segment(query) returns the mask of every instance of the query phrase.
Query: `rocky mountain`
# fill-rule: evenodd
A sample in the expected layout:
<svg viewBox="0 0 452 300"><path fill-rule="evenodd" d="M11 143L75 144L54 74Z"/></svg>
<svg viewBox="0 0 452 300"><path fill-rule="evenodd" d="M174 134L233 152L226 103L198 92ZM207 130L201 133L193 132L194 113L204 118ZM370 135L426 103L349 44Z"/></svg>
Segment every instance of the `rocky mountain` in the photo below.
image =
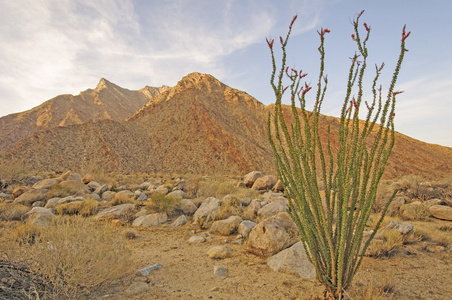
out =
<svg viewBox="0 0 452 300"><path fill-rule="evenodd" d="M227 86L208 74L192 73L181 79L174 87L161 89L157 91L148 87L136 92L147 97L146 103L127 116L105 118L101 120L94 118L87 122L81 121L69 126L69 122L42 130L36 131L16 145L0 154L0 159L13 160L18 159L35 168L64 171L69 169L76 170L92 165L112 171L129 172L139 171L146 172L209 174L244 174L252 170L258 170L268 173L274 173L273 154L269 145L266 130L268 114L273 111L273 105L266 106L244 92ZM427 144L397 133L395 146L387 168L386 177L395 177L408 174L415 174L433 178L452 177L452 148ZM338 125L338 119L322 115L320 131L326 134L328 123L333 131ZM125 96L127 91L115 86L115 96L120 97L117 91L121 91ZM116 112L120 104L114 103ZM104 92L110 92L108 84ZM88 90L80 94L96 92ZM286 114L290 122L290 113ZM332 140L338 139L333 135Z"/></svg>
<svg viewBox="0 0 452 300"><path fill-rule="evenodd" d="M34 133L44 130L76 124L82 124L89 121L106 120L122 121L139 109L150 100L169 87L164 86L159 88L150 87L146 87L138 91L133 91L122 88L102 78L99 82L95 89L88 89L75 96L71 95L61 95L51 99L32 109L24 112L8 115L0 118L0 152L12 147L18 142L23 140Z"/></svg>

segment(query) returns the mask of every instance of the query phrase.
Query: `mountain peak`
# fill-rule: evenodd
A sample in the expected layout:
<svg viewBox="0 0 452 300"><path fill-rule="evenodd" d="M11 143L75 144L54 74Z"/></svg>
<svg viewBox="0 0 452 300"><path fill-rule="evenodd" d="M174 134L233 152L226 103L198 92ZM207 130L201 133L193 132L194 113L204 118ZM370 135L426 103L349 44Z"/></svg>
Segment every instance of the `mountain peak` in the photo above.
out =
<svg viewBox="0 0 452 300"><path fill-rule="evenodd" d="M105 78L101 78L95 89L95 91L98 91L109 88L110 87L114 87L115 85L106 79Z"/></svg>

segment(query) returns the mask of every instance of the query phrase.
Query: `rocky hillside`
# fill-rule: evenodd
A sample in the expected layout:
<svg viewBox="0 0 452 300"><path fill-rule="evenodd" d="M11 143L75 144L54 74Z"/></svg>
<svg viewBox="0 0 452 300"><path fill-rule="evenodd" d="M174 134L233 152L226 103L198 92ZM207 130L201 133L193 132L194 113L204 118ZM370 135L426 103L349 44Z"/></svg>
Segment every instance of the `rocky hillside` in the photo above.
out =
<svg viewBox="0 0 452 300"><path fill-rule="evenodd" d="M0 152L4 151L33 134L40 131L76 124L82 124L88 121L103 120L108 119L118 121L122 121L134 113L150 100L169 87L164 86L159 88L151 87L146 87L138 91L133 91L122 88L102 78L99 82L95 89L87 89L76 96L70 95L61 95L51 99L32 109L24 112L13 114L0 118Z"/></svg>
<svg viewBox="0 0 452 300"><path fill-rule="evenodd" d="M78 113L79 124L73 120L72 126L48 126L46 130L36 131L14 147L0 154L0 159L14 160L19 159L39 169L50 169L63 171L68 169L77 170L85 166L94 165L108 170L126 172L140 171L151 172L208 174L243 174L253 170L258 170L268 173L274 173L273 154L269 146L266 129L268 114L273 111L273 105L266 106L244 92L228 87L210 75L193 73L181 79L174 87L156 91L147 87L135 93L146 96L147 102L133 112L119 116L109 112L110 120L84 122ZM415 174L433 178L452 177L452 148L423 143L398 133L396 137L396 143L386 173L386 177L398 177L408 174ZM115 95L117 100L107 105L106 99L101 101L106 107L117 105L111 111L119 111L121 93L130 97L133 92L119 88L105 81L107 88L83 91L80 95L108 92ZM329 123L333 133L338 124L338 119L322 115L320 131L325 135ZM333 134L332 141L333 149L338 146L333 141L338 139ZM61 125L69 125L71 118L65 118L69 121ZM115 121L123 119L130 115L124 122ZM290 114L288 110L287 117L290 122ZM5 137L12 138L6 132Z"/></svg>

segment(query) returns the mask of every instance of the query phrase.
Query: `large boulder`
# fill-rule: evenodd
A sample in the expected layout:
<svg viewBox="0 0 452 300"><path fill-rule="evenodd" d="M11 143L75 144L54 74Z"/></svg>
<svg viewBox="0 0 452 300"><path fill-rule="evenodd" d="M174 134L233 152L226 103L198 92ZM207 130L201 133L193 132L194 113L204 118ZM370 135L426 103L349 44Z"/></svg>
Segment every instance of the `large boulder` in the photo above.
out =
<svg viewBox="0 0 452 300"><path fill-rule="evenodd" d="M133 221L132 226L153 226L165 223L168 219L166 213L155 213L153 214L147 215L139 217Z"/></svg>
<svg viewBox="0 0 452 300"><path fill-rule="evenodd" d="M195 213L198 208L191 199L182 199L179 204L178 207L185 215L191 215Z"/></svg>
<svg viewBox="0 0 452 300"><path fill-rule="evenodd" d="M286 211L264 220L254 227L249 234L247 245L247 250L252 253L262 256L269 256L289 247L299 240L298 231L296 225Z"/></svg>
<svg viewBox="0 0 452 300"><path fill-rule="evenodd" d="M279 272L297 275L302 278L307 279L316 279L316 274L315 267L312 265L307 256L303 245L301 241L295 244L291 247L280 252L271 257L267 261L267 265L273 270Z"/></svg>
<svg viewBox="0 0 452 300"><path fill-rule="evenodd" d="M230 235L236 232L237 232L239 226L242 221L242 218L238 216L231 216L226 219L213 222L213 223L210 229L210 233L220 234L225 236Z"/></svg>
<svg viewBox="0 0 452 300"><path fill-rule="evenodd" d="M288 209L288 207L284 200L278 200L270 203L266 205L259 209L257 213L257 217L261 220L262 220L277 214L281 212L286 212Z"/></svg>
<svg viewBox="0 0 452 300"><path fill-rule="evenodd" d="M443 205L433 205L429 207L429 210L433 216L434 218L445 220L452 221L452 207L447 206Z"/></svg>
<svg viewBox="0 0 452 300"><path fill-rule="evenodd" d="M196 211L194 214L193 219L194 223L195 223L201 218L206 222L212 219L212 217L216 214L220 207L221 203L222 202L218 199L213 197L209 197L204 201Z"/></svg>
<svg viewBox="0 0 452 300"><path fill-rule="evenodd" d="M35 202L38 201L42 201L46 200L48 190L46 189L36 189L32 188L15 199L14 202L20 204L30 206Z"/></svg>
<svg viewBox="0 0 452 300"><path fill-rule="evenodd" d="M181 200L186 198L187 197L185 193L181 190L175 190L167 194L167 197L171 197L175 199Z"/></svg>
<svg viewBox="0 0 452 300"><path fill-rule="evenodd" d="M76 193L80 191L81 191L84 193L89 193L90 191L89 187L84 184L83 183L83 182L76 180L66 180L61 182L60 181L60 186L64 187Z"/></svg>
<svg viewBox="0 0 452 300"><path fill-rule="evenodd" d="M44 179L37 182L32 186L32 188L37 189L48 189L57 184L63 181L61 178L53 178L49 179Z"/></svg>
<svg viewBox="0 0 452 300"><path fill-rule="evenodd" d="M55 217L53 213L52 209L45 208L41 207L33 207L29 212L25 214L26 219L29 224L41 227L46 227L52 224L54 217Z"/></svg>
<svg viewBox="0 0 452 300"><path fill-rule="evenodd" d="M253 171L245 175L245 176L243 181L246 187L252 187L256 180L259 178L264 176L261 172L257 171Z"/></svg>
<svg viewBox="0 0 452 300"><path fill-rule="evenodd" d="M277 180L277 179L275 176L271 175L267 175L257 179L254 183L252 187L252 189L257 190L269 190L276 184Z"/></svg>

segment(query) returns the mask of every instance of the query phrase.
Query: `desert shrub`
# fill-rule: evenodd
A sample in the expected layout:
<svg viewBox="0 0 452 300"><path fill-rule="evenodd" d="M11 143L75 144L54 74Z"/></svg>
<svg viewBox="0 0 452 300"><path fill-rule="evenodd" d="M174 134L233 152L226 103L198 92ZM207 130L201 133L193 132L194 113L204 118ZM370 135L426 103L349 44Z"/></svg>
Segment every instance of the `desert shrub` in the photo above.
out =
<svg viewBox="0 0 452 300"><path fill-rule="evenodd" d="M421 204L418 205L413 203L414 204L407 204L403 205L400 209L400 215L401 219L406 220L417 220L424 221L428 219L431 215L431 213L427 207Z"/></svg>
<svg viewBox="0 0 452 300"><path fill-rule="evenodd" d="M356 286L352 288L345 298L346 299L376 300L390 299L394 299L392 293L394 293L394 285L389 282L378 283L378 284L372 282L366 285L362 285L358 287Z"/></svg>
<svg viewBox="0 0 452 300"><path fill-rule="evenodd" d="M386 230L381 233L385 239L383 242L375 243L375 242L371 244L366 253L368 256L376 258L388 257L402 247L404 240L404 236L399 232L395 230Z"/></svg>
<svg viewBox="0 0 452 300"><path fill-rule="evenodd" d="M392 195L397 188L397 186L390 180L382 180L378 186L377 190L377 194L375 203L372 209L373 214L374 213L379 213L381 212Z"/></svg>
<svg viewBox="0 0 452 300"><path fill-rule="evenodd" d="M25 260L32 272L41 275L53 288L53 293L57 299L74 299L79 298L100 286L105 285L122 276L128 271L130 253L126 246L125 237L114 230L109 226L101 224L92 220L79 217L66 217L57 219L54 225L41 232L38 238L31 244L17 245L15 251L9 251L12 260L16 259Z"/></svg>
<svg viewBox="0 0 452 300"><path fill-rule="evenodd" d="M402 177L398 183L400 192L411 199L425 201L430 199L439 198L446 200L452 198L452 188L451 179L447 178L440 181L434 182L428 182L422 177L414 175L409 175Z"/></svg>
<svg viewBox="0 0 452 300"><path fill-rule="evenodd" d="M61 204L55 207L55 212L60 215L80 215L85 217L94 215L98 212L99 208L99 202L94 199L89 197L83 201L76 201L64 204Z"/></svg>
<svg viewBox="0 0 452 300"><path fill-rule="evenodd" d="M4 160L0 161L0 180L8 184L16 183L26 176L29 171L29 167L24 164L19 160L16 159L12 160Z"/></svg>
<svg viewBox="0 0 452 300"><path fill-rule="evenodd" d="M26 206L20 204L12 203L0 203L0 220L7 221L19 221L23 219L25 214L30 210L30 208Z"/></svg>
<svg viewBox="0 0 452 300"><path fill-rule="evenodd" d="M35 242L39 237L42 232L42 228L37 226L26 223L19 223L14 227L10 233L10 239L15 241L16 242L20 245L30 245L35 243Z"/></svg>
<svg viewBox="0 0 452 300"><path fill-rule="evenodd" d="M236 215L241 216L242 214L241 199L236 196L231 195L224 197L221 203L220 207L213 217L214 220L220 220L225 219L232 215Z"/></svg>
<svg viewBox="0 0 452 300"><path fill-rule="evenodd" d="M128 230L124 232L124 236L127 238L125 239L132 240L137 238L137 236L136 232L129 230Z"/></svg>
<svg viewBox="0 0 452 300"><path fill-rule="evenodd" d="M419 241L426 241L430 242L447 247L452 245L452 234L449 232L452 231L452 226L448 225L443 225L438 227L438 225L430 223L422 222L416 222L414 225L414 236L418 238Z"/></svg>
<svg viewBox="0 0 452 300"><path fill-rule="evenodd" d="M354 32L352 39L358 48L351 60L345 96L337 129L337 140L332 141L331 126L327 124L328 128L325 137L320 132L320 123L323 122L320 112L326 93L328 81L325 71L325 37L331 31L322 28L319 32L320 42L318 49L320 56L320 70L316 86L314 106L310 112L306 110L307 94L312 88L307 82L302 82L307 75L300 70L292 69L286 64L287 54L286 48L295 18L291 21L286 38L280 37L281 51L281 62L277 65L275 57L274 40L267 41L271 53L272 69L270 81L276 98L273 115L269 114L268 121L268 132L270 144L274 153L277 172L289 199L290 215L296 224L308 257L315 267L317 278L326 288L325 296L331 299L342 299L362 261L363 257L360 253L368 248L382 221L390 203L395 196L395 192L390 196L383 209L375 230L360 251L365 227L376 201L377 188L395 142L394 122L396 95L400 93L394 89L405 53L405 40L410 34L403 29L399 55L386 97L382 101L382 89L376 87L384 65L376 66L376 73L372 85L372 98L367 101L363 99L363 81L367 65L368 50L367 45L371 30L365 22L363 32L359 29L361 13L353 20ZM291 106L283 107L282 103L284 96L288 96ZM325 198L323 201L319 186L320 180L325 190ZM368 110L362 113L364 103ZM366 116L364 121L360 120L360 116Z"/></svg>
<svg viewBox="0 0 452 300"><path fill-rule="evenodd" d="M57 197L65 197L69 196L74 195L74 191L68 187L63 186L59 184L57 184L48 189L47 198L49 199Z"/></svg>
<svg viewBox="0 0 452 300"><path fill-rule="evenodd" d="M153 193L149 198L145 207L149 212L160 213L165 213L169 216L173 215L176 211L177 208L180 203L180 199L162 194L160 193Z"/></svg>
<svg viewBox="0 0 452 300"><path fill-rule="evenodd" d="M111 200L110 202L112 206L121 205L119 204L135 203L135 199L133 197L122 194L118 194L118 192Z"/></svg>

